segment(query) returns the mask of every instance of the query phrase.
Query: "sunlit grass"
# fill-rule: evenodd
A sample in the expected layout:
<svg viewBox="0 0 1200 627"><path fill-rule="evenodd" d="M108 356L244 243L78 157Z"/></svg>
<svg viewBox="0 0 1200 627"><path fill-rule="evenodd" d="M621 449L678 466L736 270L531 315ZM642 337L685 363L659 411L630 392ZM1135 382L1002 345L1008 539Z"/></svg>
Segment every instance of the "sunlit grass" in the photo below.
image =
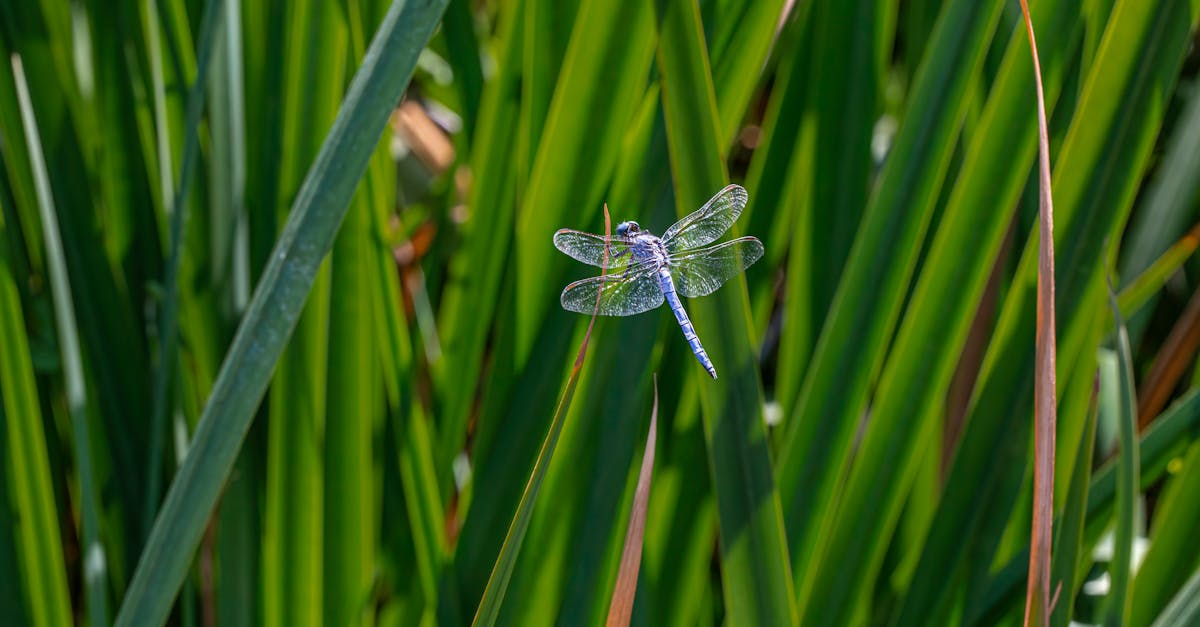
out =
<svg viewBox="0 0 1200 627"><path fill-rule="evenodd" d="M1029 562L1034 386L1037 265L1037 119L1027 37L1015 0L656 0L345 0L124 0L110 4L33 0L0 6L0 502L0 615L22 624L318 625L603 624L619 598L635 624L1020 624ZM1052 158L1058 352L1050 622L1194 623L1196 495L1200 491L1194 248L1200 123L1195 37L1200 5L1191 0L1033 0ZM747 187L750 203L734 230L763 240L765 258L715 294L685 304L722 378L708 378L667 312L589 321L558 306L558 292L585 271L555 250L550 235L562 226L601 232L602 206L657 233L732 181ZM653 398L659 428L636 587L616 589ZM1111 274L1128 327L1128 367L1113 368L1119 337L1104 282ZM1125 561L1148 546L1138 568Z"/></svg>

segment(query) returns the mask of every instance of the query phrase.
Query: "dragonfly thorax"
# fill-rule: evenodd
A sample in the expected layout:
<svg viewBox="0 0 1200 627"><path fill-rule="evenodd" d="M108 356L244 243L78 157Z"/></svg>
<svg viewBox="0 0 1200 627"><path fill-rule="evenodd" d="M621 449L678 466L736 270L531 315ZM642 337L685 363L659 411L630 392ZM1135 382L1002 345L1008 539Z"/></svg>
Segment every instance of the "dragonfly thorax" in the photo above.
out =
<svg viewBox="0 0 1200 627"><path fill-rule="evenodd" d="M668 264L668 254L666 246L661 238L645 231L641 231L627 238L631 244L630 252L635 261L642 263L652 263L660 266Z"/></svg>

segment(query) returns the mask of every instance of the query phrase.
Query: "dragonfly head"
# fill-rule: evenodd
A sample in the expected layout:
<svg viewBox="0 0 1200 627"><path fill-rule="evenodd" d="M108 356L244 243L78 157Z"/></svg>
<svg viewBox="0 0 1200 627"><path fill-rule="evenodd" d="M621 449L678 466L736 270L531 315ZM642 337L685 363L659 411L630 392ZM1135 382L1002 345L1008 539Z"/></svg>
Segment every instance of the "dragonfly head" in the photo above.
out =
<svg viewBox="0 0 1200 627"><path fill-rule="evenodd" d="M619 236L628 236L636 234L640 229L638 223L633 221L627 221L619 224L617 227L616 231Z"/></svg>

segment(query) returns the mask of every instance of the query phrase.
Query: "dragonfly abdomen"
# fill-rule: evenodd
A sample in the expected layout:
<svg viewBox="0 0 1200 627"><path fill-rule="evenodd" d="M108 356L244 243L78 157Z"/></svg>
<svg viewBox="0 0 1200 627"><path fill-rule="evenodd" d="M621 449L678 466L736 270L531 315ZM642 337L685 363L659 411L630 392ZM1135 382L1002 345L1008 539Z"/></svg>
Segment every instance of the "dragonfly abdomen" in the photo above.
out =
<svg viewBox="0 0 1200 627"><path fill-rule="evenodd" d="M669 270L665 267L660 267L659 272L660 285L666 301L682 330L686 340L701 364L712 377L717 380L717 374L715 368L702 345L688 316L676 292L675 285Z"/></svg>

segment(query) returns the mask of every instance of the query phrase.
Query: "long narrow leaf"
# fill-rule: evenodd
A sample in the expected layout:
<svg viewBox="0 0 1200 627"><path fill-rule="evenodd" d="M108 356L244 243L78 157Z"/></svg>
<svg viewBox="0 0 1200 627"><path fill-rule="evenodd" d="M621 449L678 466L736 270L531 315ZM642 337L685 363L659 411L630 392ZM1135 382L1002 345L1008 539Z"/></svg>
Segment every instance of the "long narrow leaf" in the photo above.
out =
<svg viewBox="0 0 1200 627"><path fill-rule="evenodd" d="M606 625L610 627L627 627L630 620L636 595L638 575L641 562L646 516L649 500L657 437L658 392L657 387L657 377L655 377L654 398L646 443L632 507L617 581L613 593Z"/></svg>
<svg viewBox="0 0 1200 627"><path fill-rule="evenodd" d="M178 184L173 186L174 194L170 209L170 246L163 282L165 289L160 320L162 326L157 367L154 374L149 465L147 474L146 503L143 513L143 533L148 534L157 510L161 480L163 442L171 392L171 380L174 373L179 322L179 277L187 213L187 203L199 150L199 128L210 64L216 45L220 25L224 24L225 0L209 0L205 6L197 52L197 72L188 94L185 140ZM160 168L169 171L170 159L160 163Z"/></svg>
<svg viewBox="0 0 1200 627"><path fill-rule="evenodd" d="M705 432L721 530L721 563L728 620L734 624L788 625L797 622L779 499L765 442L762 397L749 338L748 303L744 280L736 280L715 295L690 301L697 328L704 337L708 353L724 377L718 381L702 381L699 385ZM679 215L690 213L726 183L715 96L696 0L655 1L659 35L658 56L669 152ZM706 375L690 364L698 378Z"/></svg>
<svg viewBox="0 0 1200 627"><path fill-rule="evenodd" d="M1119 362L1119 387L1120 401L1118 419L1119 448L1117 494L1117 516L1113 557L1110 569L1112 591L1109 597L1104 624L1113 627L1129 624L1132 606L1129 590L1132 577L1135 511L1139 483L1138 474L1140 466L1137 433L1136 397L1134 387L1132 359L1128 336L1115 294L1110 284L1109 301L1117 328L1117 351Z"/></svg>
<svg viewBox="0 0 1200 627"><path fill-rule="evenodd" d="M1153 627L1185 627L1196 624L1200 619L1200 569L1197 569L1175 596L1170 603L1153 623Z"/></svg>
<svg viewBox="0 0 1200 627"><path fill-rule="evenodd" d="M495 624L506 593L509 581L527 531L540 490L552 458L576 389L599 308L601 292L597 291L596 305L553 417L549 429L502 546L472 623L482 627L490 627ZM611 222L605 205L605 236L611 235ZM608 261L608 250L606 246L601 273L602 277L606 273Z"/></svg>
<svg viewBox="0 0 1200 627"><path fill-rule="evenodd" d="M1196 498L1200 485L1200 444L1193 442L1181 461L1182 468L1172 476L1156 508L1156 525L1150 537L1150 547L1138 568L1131 589L1131 609L1129 626L1139 627L1150 624L1157 613L1169 614L1172 595L1185 592L1187 587L1187 577L1200 566L1200 555L1195 549L1195 530L1200 527L1200 499Z"/></svg>
<svg viewBox="0 0 1200 627"><path fill-rule="evenodd" d="M0 446L4 448L5 493L11 495L13 540L21 576L19 589L12 592L22 594L32 623L38 627L70 624L72 614L62 547L57 531L59 521L51 479L49 458L31 357L7 239L9 227L0 213L0 337L6 338L0 345L0 392L5 430Z"/></svg>
<svg viewBox="0 0 1200 627"><path fill-rule="evenodd" d="M1026 0L1020 0L1033 63L1036 92L1038 131L1039 230L1036 345L1035 350L1034 482L1031 548L1025 619L1026 626L1033 624L1048 625L1052 603L1050 579L1054 485L1056 418L1056 354L1053 204L1049 147L1049 135L1041 70L1033 24Z"/></svg>
<svg viewBox="0 0 1200 627"><path fill-rule="evenodd" d="M72 422L76 460L79 474L83 530L84 568L83 577L87 592L86 603L89 619L97 627L109 624L107 579L108 571L106 552L101 538L98 485L92 460L91 441L86 413L87 399L75 310L54 201L50 187L50 182L43 157L39 132L20 58L14 54L11 60L35 182L54 299L56 324L60 343L68 408Z"/></svg>
<svg viewBox="0 0 1200 627"><path fill-rule="evenodd" d="M220 491L230 471L277 360L297 320L322 258L329 250L353 192L372 154L362 146L373 146L410 77L418 56L446 5L444 0L423 2L393 3L354 79L333 128L303 186L228 355L193 440L187 459L173 482L118 615L117 625L159 624L164 621Z"/></svg>

